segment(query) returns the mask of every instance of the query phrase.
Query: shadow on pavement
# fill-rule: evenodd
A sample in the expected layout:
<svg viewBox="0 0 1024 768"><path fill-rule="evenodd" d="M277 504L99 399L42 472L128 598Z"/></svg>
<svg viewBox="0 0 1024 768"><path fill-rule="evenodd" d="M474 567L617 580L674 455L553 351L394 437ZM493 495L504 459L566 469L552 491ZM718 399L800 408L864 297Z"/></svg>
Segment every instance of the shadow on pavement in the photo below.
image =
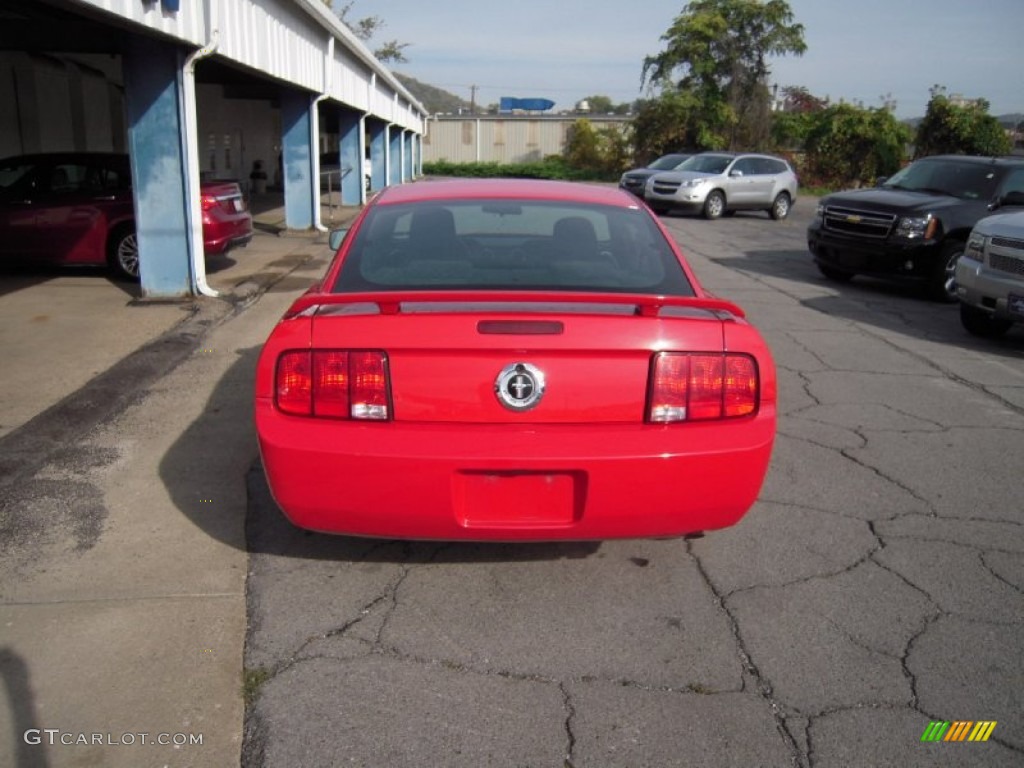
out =
<svg viewBox="0 0 1024 768"><path fill-rule="evenodd" d="M50 765L44 743L30 744L26 739L26 731L35 730L40 738L46 739L46 735L42 733L31 684L29 668L24 659L10 648L0 648L0 679L3 683L4 694L7 700L7 706L12 715L12 732L8 748L0 754L0 763L6 758L12 760L11 765L16 765L22 768L46 768Z"/></svg>
<svg viewBox="0 0 1024 768"><path fill-rule="evenodd" d="M826 286L840 293L799 300L802 305L830 316L849 320L924 340L941 342L955 347L1017 358L1024 352L1024 324L1017 324L1004 338L986 339L970 335L960 324L958 304L942 304L926 298L918 287L859 276L849 283L841 284L830 281L820 274L807 252L787 250L747 251L744 258L711 258L716 264L741 272L797 281L811 285Z"/></svg>

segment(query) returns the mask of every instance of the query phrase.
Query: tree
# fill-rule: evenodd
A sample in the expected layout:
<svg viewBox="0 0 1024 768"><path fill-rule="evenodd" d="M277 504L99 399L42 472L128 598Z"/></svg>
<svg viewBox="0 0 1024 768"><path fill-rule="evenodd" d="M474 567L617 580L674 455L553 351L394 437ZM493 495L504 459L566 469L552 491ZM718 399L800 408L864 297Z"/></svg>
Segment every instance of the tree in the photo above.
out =
<svg viewBox="0 0 1024 768"><path fill-rule="evenodd" d="M690 94L697 99L698 105L691 113L688 128L703 148L758 148L767 141L771 97L768 86L768 57L804 53L803 25L792 23L793 15L786 0L692 0L661 38L667 44L666 49L656 56L644 58L641 81L666 93L674 90Z"/></svg>
<svg viewBox="0 0 1024 768"><path fill-rule="evenodd" d="M635 140L634 152L636 164L644 165L661 155L699 146L696 132L688 128L692 123L692 116L699 107L698 99L690 92L668 91L659 98L638 102L635 106L635 116L632 122Z"/></svg>
<svg viewBox="0 0 1024 768"><path fill-rule="evenodd" d="M773 112L770 127L771 140L775 148L797 149L803 146L808 134L815 123L815 114L828 108L829 100L816 97L803 86L788 86L782 89L781 109Z"/></svg>
<svg viewBox="0 0 1024 768"><path fill-rule="evenodd" d="M589 105L591 112L598 114L605 114L610 113L613 109L613 104L612 99L607 96L601 95L586 96L584 99Z"/></svg>
<svg viewBox="0 0 1024 768"><path fill-rule="evenodd" d="M829 106L829 98L822 99L810 93L806 87L800 86L787 86L782 89L783 103L783 111L803 113L821 111Z"/></svg>
<svg viewBox="0 0 1024 768"><path fill-rule="evenodd" d="M629 137L620 130L610 126L599 130L586 118L577 119L569 132L564 153L565 161L573 170L594 178L613 178L626 169L629 152Z"/></svg>
<svg viewBox="0 0 1024 768"><path fill-rule="evenodd" d="M381 17L374 15L355 20L348 18L355 4L355 0L349 0L335 12L340 21L362 42L367 43L386 25ZM409 47L410 43L400 43L396 40L382 42L373 52L374 56L383 63L403 63L408 61L404 54L404 50ZM327 7L334 10L334 0L321 0Z"/></svg>
<svg viewBox="0 0 1024 768"><path fill-rule="evenodd" d="M606 114L625 115L630 113L634 106L628 102L618 104L614 104L611 98L607 96L599 94L585 97L580 101L586 101L589 106L590 112L594 114Z"/></svg>
<svg viewBox="0 0 1024 768"><path fill-rule="evenodd" d="M930 91L931 97L924 118L918 126L915 142L915 157L943 154L996 155L1008 154L1012 149L1012 142L996 118L988 114L989 103L983 99L954 101L947 97L944 87L936 85Z"/></svg>
<svg viewBox="0 0 1024 768"><path fill-rule="evenodd" d="M887 108L866 108L841 103L807 115L809 123L805 141L806 153L803 170L810 184L838 187L875 183L877 177L891 175L900 167L905 157L907 143L910 137L910 129Z"/></svg>

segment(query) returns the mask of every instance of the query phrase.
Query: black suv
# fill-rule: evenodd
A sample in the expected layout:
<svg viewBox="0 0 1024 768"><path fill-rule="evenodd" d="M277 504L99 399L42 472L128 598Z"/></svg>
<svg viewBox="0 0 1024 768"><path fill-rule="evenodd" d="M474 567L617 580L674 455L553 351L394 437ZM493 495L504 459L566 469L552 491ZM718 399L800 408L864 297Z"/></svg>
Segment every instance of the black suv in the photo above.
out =
<svg viewBox="0 0 1024 768"><path fill-rule="evenodd" d="M807 233L809 248L820 271L829 279L844 282L858 274L921 283L933 299L955 301L955 268L974 223L1000 208L1024 206L1024 158L993 158L962 156L936 156L916 160L876 187L843 192L823 197Z"/></svg>

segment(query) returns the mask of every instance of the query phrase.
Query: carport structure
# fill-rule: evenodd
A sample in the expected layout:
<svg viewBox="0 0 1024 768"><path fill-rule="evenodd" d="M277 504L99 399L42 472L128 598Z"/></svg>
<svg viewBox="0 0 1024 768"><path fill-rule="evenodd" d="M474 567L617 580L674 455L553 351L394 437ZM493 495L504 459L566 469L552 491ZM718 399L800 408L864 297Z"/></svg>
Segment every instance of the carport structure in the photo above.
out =
<svg viewBox="0 0 1024 768"><path fill-rule="evenodd" d="M410 180L419 175L426 110L320 0L3 0L0 9L0 156L56 151L127 150L131 159L136 227L143 295L151 298L215 293L206 285L199 189L201 178L235 178L246 188L258 160L271 186L283 192L286 226L298 230L320 228L321 162L333 172L342 205L358 205L366 199L365 167L373 189Z"/></svg>

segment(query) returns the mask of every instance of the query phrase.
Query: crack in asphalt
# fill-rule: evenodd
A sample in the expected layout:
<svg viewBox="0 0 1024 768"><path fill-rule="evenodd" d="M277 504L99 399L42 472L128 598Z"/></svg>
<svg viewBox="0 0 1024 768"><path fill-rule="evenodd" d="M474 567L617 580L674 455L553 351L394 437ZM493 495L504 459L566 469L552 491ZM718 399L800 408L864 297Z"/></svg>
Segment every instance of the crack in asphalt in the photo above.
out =
<svg viewBox="0 0 1024 768"><path fill-rule="evenodd" d="M974 623L1003 627L1019 626L1022 622L1011 620L996 620L942 607L941 601L934 597L928 590L912 581L909 577L875 557L877 553L885 548L883 540L883 547L876 551L871 559L877 565L901 580L909 587L924 595L927 600L937 607L940 616L957 618L969 620ZM981 556L982 552L975 552L979 557L982 567L1000 581L1006 583L998 574L994 573ZM962 545L956 542L943 541L939 543L971 550L978 550L982 548L969 545ZM1012 584L1007 585L1016 591L1021 592L1019 588ZM899 537L906 539L912 539L915 537ZM879 535L880 540L884 539Z"/></svg>
<svg viewBox="0 0 1024 768"><path fill-rule="evenodd" d="M720 594L706 570L700 558L694 551L690 541L685 541L685 548L688 555L693 559L698 572L706 585L719 609L725 614L737 650L742 670L755 681L758 695L767 703L777 729L791 756L793 766L804 766L803 755L795 738L789 730L783 705L775 698L771 684L761 672L753 660L743 639L738 620L726 604L725 598Z"/></svg>
<svg viewBox="0 0 1024 768"><path fill-rule="evenodd" d="M889 475L885 472L848 452L854 450L862 450L870 446L871 438L859 429L834 425L829 425L850 432L862 441L862 445L856 448L840 448L802 436L797 436L779 431L787 438L803 442L838 454L844 458L875 475L883 481L892 485L927 507L932 517L938 516L934 503L929 500L908 485ZM920 514L916 510L900 514ZM907 430L896 430L901 433Z"/></svg>
<svg viewBox="0 0 1024 768"><path fill-rule="evenodd" d="M978 555L984 569L988 571L993 577L1018 593L1024 595L1024 591L1021 587L1006 579L993 568L985 559L985 555L989 552L995 550L978 548ZM1013 555L1019 555L1019 553L1014 552Z"/></svg>
<svg viewBox="0 0 1024 768"><path fill-rule="evenodd" d="M784 331L781 333L807 354L818 362L821 367L820 371L795 370L794 372L802 376L804 374L834 370L817 352L800 339L794 336L792 332Z"/></svg>
<svg viewBox="0 0 1024 768"><path fill-rule="evenodd" d="M398 578L385 592L382 596L383 600L391 600L386 609L380 625L377 630L375 641L375 645L382 645L382 637L387 626L399 606L398 591L413 569L413 566L406 562L402 566L402 570Z"/></svg>
<svg viewBox="0 0 1024 768"><path fill-rule="evenodd" d="M576 739L573 729L573 721L576 715L576 711L569 691L564 682L559 682L559 688L563 697L563 703L566 713L564 724L567 740L566 753L564 763L565 768L575 768L573 761Z"/></svg>
<svg viewBox="0 0 1024 768"><path fill-rule="evenodd" d="M838 449L838 453L852 462L872 473L884 481L903 491L912 498L922 503L930 510L931 516L937 516L937 509L933 503L908 485L893 477L880 469L857 457L850 454L848 449ZM866 446L870 444L870 438L864 436ZM861 433L855 430L856 435Z"/></svg>
<svg viewBox="0 0 1024 768"><path fill-rule="evenodd" d="M724 600L741 594L759 589L781 589L805 584L816 581L826 581L850 572L869 561L876 562L872 557L884 547L876 535L877 545L850 564L832 571L818 573L784 582L767 584L755 584L737 588L722 594ZM854 518L849 518L865 523L870 522Z"/></svg>

